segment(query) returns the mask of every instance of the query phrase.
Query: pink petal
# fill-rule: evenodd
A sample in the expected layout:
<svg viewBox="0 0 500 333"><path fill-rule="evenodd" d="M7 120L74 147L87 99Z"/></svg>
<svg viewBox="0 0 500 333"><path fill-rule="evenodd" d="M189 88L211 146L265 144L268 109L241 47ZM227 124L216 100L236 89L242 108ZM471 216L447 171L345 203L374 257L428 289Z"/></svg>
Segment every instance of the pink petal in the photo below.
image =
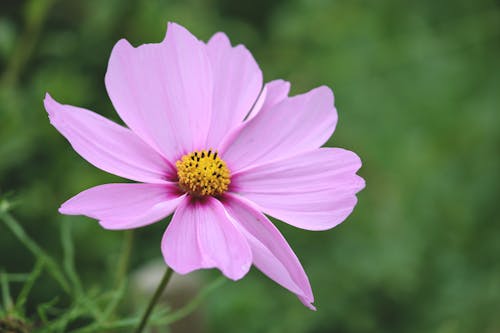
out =
<svg viewBox="0 0 500 333"><path fill-rule="evenodd" d="M343 221L352 211L357 201L356 193L364 187L364 180L355 173L361 166L361 161L356 154L347 150L336 148L323 148L283 160L251 168L236 174L232 178L232 191L236 192L259 205L265 213L277 218L297 227L310 230L323 230L332 228Z"/></svg>
<svg viewBox="0 0 500 333"><path fill-rule="evenodd" d="M51 124L68 140L76 152L96 167L113 174L136 181L154 183L164 183L165 176L173 174L173 168L163 157L150 147L131 131L93 112L73 106L59 104L47 93L43 103L49 115Z"/></svg>
<svg viewBox="0 0 500 333"><path fill-rule="evenodd" d="M225 207L228 212L240 225L250 245L252 252L254 265L271 279L297 295L302 302L311 309L315 309L313 305L314 299L308 278L298 259L284 238L275 226L261 213L247 201L234 195L226 195L223 202Z"/></svg>
<svg viewBox="0 0 500 333"><path fill-rule="evenodd" d="M212 67L212 71L214 79L213 106L212 120L210 124L210 129L207 140L207 147L217 148L222 139L232 128L241 123L252 107L257 98L262 87L262 73L250 52L242 45L232 47L226 35L222 33L217 33L211 38L207 44L208 53Z"/></svg>
<svg viewBox="0 0 500 333"><path fill-rule="evenodd" d="M282 159L318 148L327 141L333 132L338 118L333 103L333 94L328 87L322 86L304 94L285 99L272 107L263 109L253 118L245 123L225 139L220 150L224 159L234 173L245 168Z"/></svg>
<svg viewBox="0 0 500 333"><path fill-rule="evenodd" d="M156 44L144 44L134 49L126 40L120 40L113 49L105 79L107 90L115 108L126 124L142 138L160 151L173 163L183 155L196 149L204 149L211 117L212 95L213 91L211 68L205 44L198 40L184 28L174 23L169 23L167 33L163 42Z"/></svg>
<svg viewBox="0 0 500 333"><path fill-rule="evenodd" d="M233 280L237 280L243 277L248 271L251 265L252 257L250 249L246 239L234 225L228 217L222 205L217 199L210 197L200 200L194 200L188 197L178 207L164 235L162 242L162 250L164 258L167 264L180 274L186 274L192 271L203 268L219 268L224 275Z"/></svg>
<svg viewBox="0 0 500 333"><path fill-rule="evenodd" d="M127 229L141 227L156 222L170 215L184 196L179 194L177 187L172 184L150 184L123 183L119 184L107 184L94 187L84 191L75 196L64 203L59 210L61 214L74 215L85 215L100 220L100 224L107 229Z"/></svg>
<svg viewBox="0 0 500 333"><path fill-rule="evenodd" d="M288 97L289 92L290 88L290 83L286 81L282 80L274 80L267 83L264 87L258 99L252 109L248 117L248 120L252 118L259 112L263 110L269 109L283 100Z"/></svg>

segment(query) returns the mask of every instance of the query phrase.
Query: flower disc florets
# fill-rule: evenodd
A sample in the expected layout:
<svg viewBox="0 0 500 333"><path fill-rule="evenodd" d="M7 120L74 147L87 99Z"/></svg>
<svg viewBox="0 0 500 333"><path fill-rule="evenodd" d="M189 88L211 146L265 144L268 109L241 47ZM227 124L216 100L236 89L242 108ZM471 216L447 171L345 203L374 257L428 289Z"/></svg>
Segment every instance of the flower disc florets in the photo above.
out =
<svg viewBox="0 0 500 333"><path fill-rule="evenodd" d="M225 162L219 157L217 151L207 150L195 151L185 155L176 162L177 172L180 188L192 195L197 197L206 196L217 196L222 194L227 190L230 183L230 172Z"/></svg>

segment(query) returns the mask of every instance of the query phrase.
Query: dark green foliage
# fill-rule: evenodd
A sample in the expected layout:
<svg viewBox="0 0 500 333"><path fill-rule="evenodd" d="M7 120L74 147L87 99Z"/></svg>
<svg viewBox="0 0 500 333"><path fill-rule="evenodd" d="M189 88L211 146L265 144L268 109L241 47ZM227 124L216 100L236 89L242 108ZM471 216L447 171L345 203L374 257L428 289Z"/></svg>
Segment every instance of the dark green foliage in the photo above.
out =
<svg viewBox="0 0 500 333"><path fill-rule="evenodd" d="M93 288L111 288L122 245L123 232L104 231L92 220L81 217L63 217L56 212L60 203L80 191L97 184L123 181L88 165L50 125L41 101L47 90L59 101L88 108L119 122L106 93L103 80L110 51L117 40L125 36L133 45L162 40L167 21L177 21L205 40L217 31L225 31L234 43L243 43L253 52L264 73L266 81L281 77L292 82L292 93L300 93L324 83L334 89L340 122L329 144L357 151L365 164L359 173L368 181L355 210L345 223L328 232L305 232L277 222L307 270L316 296L317 313L305 309L295 297L254 270L240 282L227 284L205 300L207 332L355 332L500 332L500 233L499 214L495 208L500 197L500 3L496 1L399 1L395 0L373 1L284 0L273 3L258 0L252 8L227 0L147 1L66 1L36 0L28 1L1 1L0 15L0 195L15 204L13 211L25 230L55 262L64 262L60 241L61 225L72 224L75 264L79 277L71 276L72 263L66 261L62 275L73 288L81 278L82 290L73 289L68 297L46 260L25 305L27 318L36 318L41 307L70 309L72 293L88 293ZM0 271L24 276L41 265L4 224L0 222ZM144 262L161 256L159 245L166 223L162 222L136 232L130 267L137 268ZM22 293L26 278L9 283L14 298Z"/></svg>

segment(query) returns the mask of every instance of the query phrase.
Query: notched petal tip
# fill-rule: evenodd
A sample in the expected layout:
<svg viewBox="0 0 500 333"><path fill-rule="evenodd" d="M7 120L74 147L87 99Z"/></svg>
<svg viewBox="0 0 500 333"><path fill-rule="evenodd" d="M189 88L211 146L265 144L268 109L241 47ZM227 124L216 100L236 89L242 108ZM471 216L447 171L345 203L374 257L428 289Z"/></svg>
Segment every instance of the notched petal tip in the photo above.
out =
<svg viewBox="0 0 500 333"><path fill-rule="evenodd" d="M181 25L177 23L173 22L168 22L167 25L167 29L164 40L165 41L171 38L177 39L178 38L184 39L185 38L195 39L195 40L199 41L197 37L193 35L190 31Z"/></svg>
<svg viewBox="0 0 500 333"><path fill-rule="evenodd" d="M309 91L307 94L310 94L317 98L322 100L322 102L329 106L331 108L332 108L335 114L335 118L337 118L337 111L335 105L335 97L332 89L329 87L325 85L321 85L321 86L315 88Z"/></svg>
<svg viewBox="0 0 500 333"><path fill-rule="evenodd" d="M67 209L64 205L63 203L58 209L58 211L60 214L67 215L72 215L68 209L67 211Z"/></svg>
<svg viewBox="0 0 500 333"><path fill-rule="evenodd" d="M120 58L123 54L123 53L128 52L132 49L136 49L135 48L127 39L123 38L122 38L114 45L108 62L108 69L110 65L115 58L118 57ZM105 79L106 81L108 75L108 71L107 71L105 75Z"/></svg>
<svg viewBox="0 0 500 333"><path fill-rule="evenodd" d="M70 199L65 202L58 208L58 212L61 214L66 215L80 215L80 212L73 207L72 206L71 199Z"/></svg>
<svg viewBox="0 0 500 333"><path fill-rule="evenodd" d="M125 38L120 38L122 39L118 40L113 47L112 52L116 50L114 49L128 48L136 48Z"/></svg>
<svg viewBox="0 0 500 333"><path fill-rule="evenodd" d="M356 189L356 193L362 190L366 187L366 183L365 179L358 175L356 175L354 183L355 183L354 185Z"/></svg>
<svg viewBox="0 0 500 333"><path fill-rule="evenodd" d="M231 47L230 39L228 37L225 33L221 32L217 32L208 40L207 44L216 44L219 46Z"/></svg>
<svg viewBox="0 0 500 333"><path fill-rule="evenodd" d="M54 112L54 107L57 106L57 103L47 91L45 94L45 96L43 102L46 110L50 117Z"/></svg>
<svg viewBox="0 0 500 333"><path fill-rule="evenodd" d="M123 38L116 42L111 52L112 56L116 51L120 51L122 49L132 49L130 48L136 49L145 46L147 46L151 43L140 44L142 45L137 46L137 47L131 44L126 38ZM192 36L192 35L187 29L180 25L174 22L168 22L166 28L165 35L161 43L165 42L166 39L169 34L169 30L170 32L171 33L186 33Z"/></svg>
<svg viewBox="0 0 500 333"><path fill-rule="evenodd" d="M350 169L352 173L356 173L361 168L363 164L361 159L358 154L350 150L342 148L322 148L325 150L329 150L338 154L337 160L342 161L344 161L344 164L349 166L349 171Z"/></svg>
<svg viewBox="0 0 500 333"><path fill-rule="evenodd" d="M177 23L172 21L168 21L167 24L167 29L171 29L169 28L175 29L180 28L186 30L184 27Z"/></svg>
<svg viewBox="0 0 500 333"><path fill-rule="evenodd" d="M311 293L310 296L302 295L297 295L301 303L308 308L313 311L317 311L317 308L313 305L314 301L314 297Z"/></svg>
<svg viewBox="0 0 500 333"><path fill-rule="evenodd" d="M251 267L251 262L250 264L241 266L240 269L235 271L234 269L230 271L224 270L217 267L222 273L225 276L230 279L234 281L237 281L241 279L248 274L249 271Z"/></svg>
<svg viewBox="0 0 500 333"><path fill-rule="evenodd" d="M311 90L312 93L313 91L319 93L324 94L324 98L332 99L331 100L331 104L333 107L335 101L334 96L333 90L329 87L325 85L321 85Z"/></svg>
<svg viewBox="0 0 500 333"><path fill-rule="evenodd" d="M291 86L291 82L281 79L277 79L269 82L268 81L269 89L275 89L280 91L281 93L280 98L283 99L287 97L288 97Z"/></svg>
<svg viewBox="0 0 500 333"><path fill-rule="evenodd" d="M44 106L49 117L50 122L54 127L58 128L58 126L63 126L64 122L64 120L60 114L63 105L58 102L54 99L52 97L48 92L46 92L44 100Z"/></svg>
<svg viewBox="0 0 500 333"><path fill-rule="evenodd" d="M116 42L111 51L106 72L104 77L105 85L107 89L109 95L110 88L112 85L113 77L112 73L113 66L117 66L122 57L125 57L130 50L136 47L132 46L128 40L123 38Z"/></svg>
<svg viewBox="0 0 500 333"><path fill-rule="evenodd" d="M354 191L354 193L357 193L362 190L366 187L366 182L364 178L357 174L357 173L361 168L363 165L361 158L357 154L352 151L345 149L340 148L336 148L336 150L345 152L346 156L348 156L347 159L351 159L350 163L351 165L351 169L354 174L352 182L352 187Z"/></svg>
<svg viewBox="0 0 500 333"><path fill-rule="evenodd" d="M316 311L317 309L314 305L314 296L310 287L310 285L307 285L309 286L305 288L301 288L302 293L297 293L296 295L299 300L302 304L308 308L313 311Z"/></svg>
<svg viewBox="0 0 500 333"><path fill-rule="evenodd" d="M311 310L313 311L317 311L317 308L311 303L313 302L303 301L302 302L303 304Z"/></svg>
<svg viewBox="0 0 500 333"><path fill-rule="evenodd" d="M338 119L338 115L337 110L335 104L335 99L333 91L330 87L323 85L309 91L308 94L311 94L311 98L315 98L317 102L329 108L333 114L333 120L336 126Z"/></svg>
<svg viewBox="0 0 500 333"><path fill-rule="evenodd" d="M48 93L50 92L46 92L44 98L44 104L52 100L53 100L50 94Z"/></svg>
<svg viewBox="0 0 500 333"><path fill-rule="evenodd" d="M78 205L75 205L76 200L81 194L82 193L79 194L74 196L62 203L58 209L59 214L70 215L80 215L81 213L79 208L78 210Z"/></svg>

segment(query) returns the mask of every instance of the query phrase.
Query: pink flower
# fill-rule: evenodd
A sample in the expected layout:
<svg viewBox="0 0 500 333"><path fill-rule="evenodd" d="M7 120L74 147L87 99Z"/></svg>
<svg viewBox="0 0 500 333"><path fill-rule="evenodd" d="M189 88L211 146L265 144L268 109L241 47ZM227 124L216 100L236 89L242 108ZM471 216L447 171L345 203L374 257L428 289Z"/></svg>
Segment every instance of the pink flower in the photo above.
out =
<svg viewBox="0 0 500 333"><path fill-rule="evenodd" d="M108 93L117 112L128 127L121 126L85 109L58 103L47 94L44 103L51 122L81 156L101 170L141 183L104 184L84 191L64 203L58 211L70 215L85 215L98 220L106 229L125 229L141 227L158 221L174 213L162 240L161 247L166 264L182 275L201 268L219 268L226 277L235 280L242 278L253 264L270 278L297 295L304 304L312 309L314 299L308 278L298 259L282 235L263 213L300 228L311 230L327 230L342 222L352 211L357 201L355 194L364 187L364 180L355 174L362 164L355 153L337 148L320 148L331 136L336 126L337 115L331 90L323 86L293 97L288 96L290 83L280 80L271 81L262 87L262 73L249 51L242 45L232 47L226 35L218 32L206 44L198 40L183 27L170 22L164 42L156 44L145 44L135 48L122 38L115 46L110 58L105 80Z"/></svg>

